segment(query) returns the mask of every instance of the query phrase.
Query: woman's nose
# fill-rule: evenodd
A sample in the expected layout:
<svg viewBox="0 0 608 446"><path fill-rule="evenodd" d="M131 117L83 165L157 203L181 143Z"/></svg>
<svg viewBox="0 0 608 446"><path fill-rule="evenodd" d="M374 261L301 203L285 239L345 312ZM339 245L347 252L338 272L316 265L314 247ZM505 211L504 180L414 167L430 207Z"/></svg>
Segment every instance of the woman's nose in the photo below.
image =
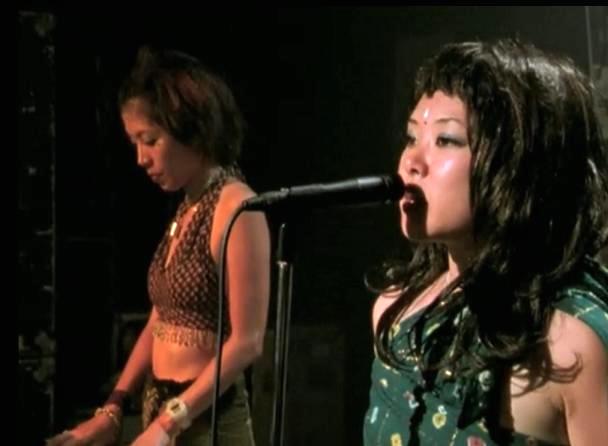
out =
<svg viewBox="0 0 608 446"><path fill-rule="evenodd" d="M145 168L145 167L149 166L150 160L150 158L145 154L145 150L140 146L142 145L138 145L137 148L137 164L141 167Z"/></svg>
<svg viewBox="0 0 608 446"><path fill-rule="evenodd" d="M399 169L399 173L405 180L425 176L428 170L424 158L422 151L419 147L412 147L404 150L401 159Z"/></svg>

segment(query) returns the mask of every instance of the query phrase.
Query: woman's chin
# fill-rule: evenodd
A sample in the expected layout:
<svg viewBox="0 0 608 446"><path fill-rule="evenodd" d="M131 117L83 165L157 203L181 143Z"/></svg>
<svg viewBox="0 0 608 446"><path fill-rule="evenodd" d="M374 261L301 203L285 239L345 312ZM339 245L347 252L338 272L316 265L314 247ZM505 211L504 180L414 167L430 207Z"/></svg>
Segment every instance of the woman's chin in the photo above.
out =
<svg viewBox="0 0 608 446"><path fill-rule="evenodd" d="M403 218L401 222L401 229L404 236L409 240L415 242L420 242L424 241L428 239L428 234L425 225L420 222L415 222L411 219Z"/></svg>
<svg viewBox="0 0 608 446"><path fill-rule="evenodd" d="M170 183L172 182L161 181L157 181L156 184L163 192L167 192L169 193L176 192L180 190L180 187L176 186L177 185Z"/></svg>
<svg viewBox="0 0 608 446"><path fill-rule="evenodd" d="M406 228L402 228L402 232L405 238L413 242L422 242L429 241L426 232L416 228L417 229L410 228L404 227Z"/></svg>

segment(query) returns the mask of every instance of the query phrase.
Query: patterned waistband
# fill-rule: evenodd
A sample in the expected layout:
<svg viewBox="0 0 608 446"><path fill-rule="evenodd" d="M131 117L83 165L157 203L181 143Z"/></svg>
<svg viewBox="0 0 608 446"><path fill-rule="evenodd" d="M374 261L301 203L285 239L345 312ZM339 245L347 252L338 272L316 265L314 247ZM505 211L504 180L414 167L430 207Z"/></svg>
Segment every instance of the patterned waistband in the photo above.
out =
<svg viewBox="0 0 608 446"><path fill-rule="evenodd" d="M155 321L152 327L152 333L153 337L164 342L174 343L185 346L193 346L208 349L214 348L216 341L216 334L209 330L204 330L175 325L160 321Z"/></svg>

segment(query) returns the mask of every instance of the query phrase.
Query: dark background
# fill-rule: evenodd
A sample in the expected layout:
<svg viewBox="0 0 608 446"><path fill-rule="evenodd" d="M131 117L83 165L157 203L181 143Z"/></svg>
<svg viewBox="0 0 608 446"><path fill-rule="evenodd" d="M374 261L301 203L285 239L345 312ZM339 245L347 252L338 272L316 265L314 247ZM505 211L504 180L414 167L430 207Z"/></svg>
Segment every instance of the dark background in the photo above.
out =
<svg viewBox="0 0 608 446"><path fill-rule="evenodd" d="M126 321L149 312L145 285L147 263L179 197L160 193L136 166L134 152L123 135L115 103L117 85L131 64L138 46L147 43L176 48L195 55L230 84L249 125L241 164L251 185L258 192L286 186L392 172L396 170L403 113L415 68L442 44L450 41L518 36L550 51L568 54L587 72L591 62L607 64L605 51L588 42L606 42L606 7L591 7L588 27L585 7L417 7L391 8L239 8L176 12L146 10L140 13L31 8L18 14L19 191L18 195L19 255L19 431L26 444L38 444L50 431L61 430L102 401L124 357L118 344ZM360 444L362 420L366 409L372 351L370 313L373 297L365 288L362 275L371 267L405 249L393 206L381 206L313 212L290 223L297 246L295 266L287 421L288 444ZM254 410L259 430L268 431L269 371L273 348L269 348L259 365L254 388ZM274 235L279 219L270 215Z"/></svg>

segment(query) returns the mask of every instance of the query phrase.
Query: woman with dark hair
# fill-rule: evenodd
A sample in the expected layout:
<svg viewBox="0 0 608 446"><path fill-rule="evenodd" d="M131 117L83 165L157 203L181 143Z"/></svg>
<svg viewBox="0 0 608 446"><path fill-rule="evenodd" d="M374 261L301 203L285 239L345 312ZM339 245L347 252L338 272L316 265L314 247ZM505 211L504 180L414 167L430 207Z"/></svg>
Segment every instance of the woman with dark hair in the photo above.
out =
<svg viewBox="0 0 608 446"><path fill-rule="evenodd" d="M414 248L411 260L388 262L367 279L370 288L380 293L373 310L376 356L373 365L369 408L365 416L364 445L377 445L604 444L608 439L608 272L594 258L608 238L608 159L593 106L591 84L570 60L545 54L532 45L506 40L493 43L471 42L447 45L419 69L399 169L406 191L400 202L401 229Z"/></svg>
<svg viewBox="0 0 608 446"><path fill-rule="evenodd" d="M224 344L221 365L221 396L218 402L218 431L220 444L253 445L253 438L243 371L261 354L268 309L270 244L267 224L262 213L245 213L237 218L227 248L227 308L224 313L224 331L218 334L218 262L221 239L229 219L243 201L253 196L236 164L243 138L243 120L232 93L223 81L209 72L194 57L175 51L157 51L142 47L130 76L125 80L118 97L124 130L136 149L138 163L163 191L184 191L184 198L158 246L149 268L148 289L152 305L149 320L139 337L112 394L90 419L50 440L51 445L113 444L119 439L123 397L133 392L142 379L148 377L142 398L144 431L134 445L208 445L216 359L215 352L216 338L221 335Z"/></svg>

